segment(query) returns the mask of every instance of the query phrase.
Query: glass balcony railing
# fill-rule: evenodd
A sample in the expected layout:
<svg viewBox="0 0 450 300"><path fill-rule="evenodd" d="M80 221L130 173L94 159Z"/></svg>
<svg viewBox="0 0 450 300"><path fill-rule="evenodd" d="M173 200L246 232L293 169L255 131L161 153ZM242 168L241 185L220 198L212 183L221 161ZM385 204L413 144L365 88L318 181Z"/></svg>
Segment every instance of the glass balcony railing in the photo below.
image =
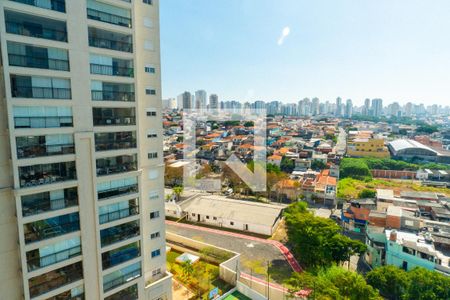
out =
<svg viewBox="0 0 450 300"><path fill-rule="evenodd" d="M107 23L121 26L130 28L132 27L132 23L131 18L129 18L109 13L90 8L87 8L87 15L88 19L96 20L99 21Z"/></svg>
<svg viewBox="0 0 450 300"><path fill-rule="evenodd" d="M133 259L140 256L140 246L139 242L135 242L113 250L106 252L102 254L102 264L103 270L105 270L112 267Z"/></svg>
<svg viewBox="0 0 450 300"><path fill-rule="evenodd" d="M73 127L73 118L70 116L65 116L59 117L55 116L47 117L42 117L32 116L30 117L14 117L15 128L52 128L69 127Z"/></svg>
<svg viewBox="0 0 450 300"><path fill-rule="evenodd" d="M135 215L139 214L139 208L137 204L132 204L127 208L120 209L113 211L109 212L100 214L99 217L99 223L102 224L118 220L129 217Z"/></svg>
<svg viewBox="0 0 450 300"><path fill-rule="evenodd" d="M46 299L47 300L85 300L84 289L82 284L81 286L73 288L73 289L63 292L57 295ZM135 300L137 299L139 298L135 298Z"/></svg>
<svg viewBox="0 0 450 300"><path fill-rule="evenodd" d="M133 44L130 42L115 40L110 39L101 37L96 37L90 36L89 39L89 46L99 48L109 49L119 51L132 53L133 51Z"/></svg>
<svg viewBox="0 0 450 300"><path fill-rule="evenodd" d="M81 262L79 262L74 264L60 268L38 276L29 279L29 287L30 295L32 298L44 294L61 287L77 281L83 279L83 267Z"/></svg>
<svg viewBox="0 0 450 300"><path fill-rule="evenodd" d="M44 144L24 145L17 145L17 155L19 159L26 158L31 158L56 155L73 154L75 153L75 145L72 143L68 144L60 144L48 145Z"/></svg>
<svg viewBox="0 0 450 300"><path fill-rule="evenodd" d="M132 67L120 66L105 65L92 63L90 65L90 73L93 74L104 75L113 76L134 77L134 70Z"/></svg>
<svg viewBox="0 0 450 300"><path fill-rule="evenodd" d="M130 281L140 277L141 275L141 270L139 267L139 269L127 271L128 272L124 272L120 275L116 276L116 278L107 281L105 280L103 284L103 288L104 292L106 292L115 288Z"/></svg>
<svg viewBox="0 0 450 300"><path fill-rule="evenodd" d="M98 200L102 200L107 199L114 197L123 196L130 194L138 193L139 189L138 188L138 184L134 184L130 185L124 186L113 188L112 188L105 190L98 191Z"/></svg>
<svg viewBox="0 0 450 300"><path fill-rule="evenodd" d="M131 149L136 148L137 144L135 132L115 132L113 133L95 133L95 147L96 151L105 151L112 150L127 149Z"/></svg>
<svg viewBox="0 0 450 300"><path fill-rule="evenodd" d="M71 180L76 180L76 173L75 162L65 162L61 163L56 163L35 165L29 166L19 167L19 171L20 187L30 187L40 185L49 184Z"/></svg>
<svg viewBox="0 0 450 300"><path fill-rule="evenodd" d="M40 57L31 55L15 54L8 54L9 64L11 66L15 66L33 68L45 69L65 71L69 71L69 61L62 59L56 59L45 57Z"/></svg>
<svg viewBox="0 0 450 300"><path fill-rule="evenodd" d="M79 213L73 213L33 222L24 225L24 235L26 244L43 240L48 239L66 234L80 230L79 219Z"/></svg>
<svg viewBox="0 0 450 300"><path fill-rule="evenodd" d="M91 93L92 100L99 101L115 101L134 102L135 100L135 94L134 92L122 91L114 91L96 90L92 90Z"/></svg>
<svg viewBox="0 0 450 300"><path fill-rule="evenodd" d="M65 23L64 25L64 29L56 29L39 25L34 24L30 24L26 22L22 22L6 21L6 32L13 34L51 40L65 42L67 42L67 32L65 29Z"/></svg>
<svg viewBox="0 0 450 300"><path fill-rule="evenodd" d="M60 12L64 12L66 11L65 6L65 0L49 0L45 1L39 0L10 0L12 1L21 3L46 9L48 9Z"/></svg>
<svg viewBox="0 0 450 300"><path fill-rule="evenodd" d="M97 159L96 162L96 170L97 176L109 175L128 172L137 171L137 155L123 155L121 156Z"/></svg>
<svg viewBox="0 0 450 300"><path fill-rule="evenodd" d="M93 108L93 120L94 126L112 126L123 125L121 126L130 125L136 125L136 119L135 108Z"/></svg>
<svg viewBox="0 0 450 300"><path fill-rule="evenodd" d="M138 289L137 285L133 285L120 291L112 295L105 298L105 300L134 300L138 299Z"/></svg>
<svg viewBox="0 0 450 300"><path fill-rule="evenodd" d="M71 88L60 88L44 87L22 86L16 86L12 91L12 97L23 98L49 99L71 99Z"/></svg>
<svg viewBox="0 0 450 300"><path fill-rule="evenodd" d="M27 267L29 272L63 261L70 259L77 256L81 255L81 246L79 245L50 254L41 256L38 249L33 250L26 253L27 259Z"/></svg>
<svg viewBox="0 0 450 300"><path fill-rule="evenodd" d="M24 217L43 213L51 211L59 210L78 205L78 200L77 187L62 190L58 190L49 192L45 192L34 194L29 195L21 196L22 210L22 214Z"/></svg>
<svg viewBox="0 0 450 300"><path fill-rule="evenodd" d="M131 222L112 227L107 228L100 231L101 241L101 246L104 247L119 242L127 240L140 235L140 227L138 221Z"/></svg>

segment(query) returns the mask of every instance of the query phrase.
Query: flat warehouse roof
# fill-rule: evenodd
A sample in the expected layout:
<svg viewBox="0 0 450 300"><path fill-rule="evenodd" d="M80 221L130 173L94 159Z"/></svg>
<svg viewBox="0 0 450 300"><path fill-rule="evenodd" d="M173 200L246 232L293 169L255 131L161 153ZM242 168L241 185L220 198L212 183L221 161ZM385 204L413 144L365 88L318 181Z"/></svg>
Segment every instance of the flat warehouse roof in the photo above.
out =
<svg viewBox="0 0 450 300"><path fill-rule="evenodd" d="M200 195L192 199L185 201L180 204L185 212L194 213L206 216L215 217L231 220L244 223L255 224L269 226L273 226L285 206L282 206L245 201L230 199L221 196L209 195Z"/></svg>

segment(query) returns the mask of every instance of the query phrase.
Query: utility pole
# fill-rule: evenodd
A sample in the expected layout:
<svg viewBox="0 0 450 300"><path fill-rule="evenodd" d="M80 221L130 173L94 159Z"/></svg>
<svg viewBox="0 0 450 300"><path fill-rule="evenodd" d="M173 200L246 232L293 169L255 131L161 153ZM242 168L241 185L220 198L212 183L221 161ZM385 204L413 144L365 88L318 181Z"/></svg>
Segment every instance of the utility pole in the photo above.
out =
<svg viewBox="0 0 450 300"><path fill-rule="evenodd" d="M270 272L269 274L270 270L270 261L267 261L267 299L269 300L270 298Z"/></svg>

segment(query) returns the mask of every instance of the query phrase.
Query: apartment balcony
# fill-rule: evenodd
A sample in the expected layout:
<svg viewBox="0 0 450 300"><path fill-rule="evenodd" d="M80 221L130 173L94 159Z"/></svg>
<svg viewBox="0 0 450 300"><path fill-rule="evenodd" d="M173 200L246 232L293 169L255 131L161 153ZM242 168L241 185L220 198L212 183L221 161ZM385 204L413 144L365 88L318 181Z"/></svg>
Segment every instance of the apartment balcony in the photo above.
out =
<svg viewBox="0 0 450 300"><path fill-rule="evenodd" d="M105 298L105 300L134 300L138 299L138 289L137 285L133 285L120 291L112 295Z"/></svg>
<svg viewBox="0 0 450 300"><path fill-rule="evenodd" d="M19 167L19 171L20 187L29 187L54 183L72 180L76 180L76 173L75 162L71 162L55 163L47 164L43 164L21 167Z"/></svg>
<svg viewBox="0 0 450 300"><path fill-rule="evenodd" d="M135 149L137 145L136 136L136 132L112 132L108 133L95 133L95 151L104 151L126 149Z"/></svg>
<svg viewBox="0 0 450 300"><path fill-rule="evenodd" d="M31 297L36 297L44 294L61 287L77 281L83 279L83 267L81 262L73 264L38 276L29 279L29 291Z"/></svg>
<svg viewBox="0 0 450 300"><path fill-rule="evenodd" d="M61 59L54 59L43 57L38 57L30 55L12 54L8 54L9 64L11 66L15 66L32 68L47 69L54 70L69 71L69 61Z"/></svg>
<svg viewBox="0 0 450 300"><path fill-rule="evenodd" d="M132 36L98 29L96 28L89 27L89 46L93 47L113 50L132 53L133 51Z"/></svg>
<svg viewBox="0 0 450 300"><path fill-rule="evenodd" d="M81 286L73 288L73 289L63 292L53 297L48 298L45 300L85 300L85 296L83 290L84 288L82 284Z"/></svg>
<svg viewBox="0 0 450 300"><path fill-rule="evenodd" d="M95 90L91 90L91 94L92 100L99 101L117 101L130 102L134 102L135 100L135 93L130 91L117 91Z"/></svg>
<svg viewBox="0 0 450 300"><path fill-rule="evenodd" d="M29 117L14 117L15 128L19 129L20 128L54 128L69 127L73 127L73 119L71 116L57 117L52 116L46 117L42 117L33 116Z"/></svg>
<svg viewBox="0 0 450 300"><path fill-rule="evenodd" d="M99 223L102 224L118 220L139 214L139 207L136 198L135 200L127 201L126 205L129 207L120 208L122 202L109 205L100 208ZM102 210L106 210L109 212L102 212Z"/></svg>
<svg viewBox="0 0 450 300"><path fill-rule="evenodd" d="M50 254L42 256L39 254L40 250L38 249L33 250L26 253L27 259L27 268L29 272L54 264L76 257L81 255L81 244L73 247L66 249Z"/></svg>
<svg viewBox="0 0 450 300"><path fill-rule="evenodd" d="M80 230L79 219L79 213L74 213L32 222L24 225L24 231L25 243L27 244L56 237Z"/></svg>
<svg viewBox="0 0 450 300"><path fill-rule="evenodd" d="M12 97L21 98L49 99L71 99L71 88L58 88L44 87L22 86L15 86L15 88L11 90L12 94Z"/></svg>
<svg viewBox="0 0 450 300"><path fill-rule="evenodd" d="M124 27L131 28L132 26L132 22L131 18L103 11L101 11L91 8L87 7L87 18L89 19L96 20L102 22L116 25ZM107 5L111 8L113 6Z"/></svg>
<svg viewBox="0 0 450 300"><path fill-rule="evenodd" d="M105 270L112 267L133 259L138 257L141 255L140 250L140 245L139 240L138 242L132 243L116 249L106 252L102 254L102 266L103 270Z"/></svg>
<svg viewBox="0 0 450 300"><path fill-rule="evenodd" d="M113 76L134 77L134 71L133 67L123 66L109 65L105 65L101 64L91 63L90 66L90 73L93 74L104 75Z"/></svg>
<svg viewBox="0 0 450 300"><path fill-rule="evenodd" d="M44 213L52 211L59 210L78 205L78 200L77 187L66 189L40 193L29 195L21 196L22 210L22 215L25 217Z"/></svg>
<svg viewBox="0 0 450 300"><path fill-rule="evenodd" d="M62 21L59 21L46 18L9 11L5 11L6 32L19 35L45 39L63 42L67 42L67 36L66 23Z"/></svg>
<svg viewBox="0 0 450 300"><path fill-rule="evenodd" d="M94 126L123 126L136 125L136 117L135 108L93 108L93 120Z"/></svg>
<svg viewBox="0 0 450 300"><path fill-rule="evenodd" d="M115 197L124 196L126 195L138 193L139 190L137 182L136 184L132 184L130 185L117 187L99 191L97 192L98 198L98 200L102 200L111 198Z"/></svg>
<svg viewBox="0 0 450 300"><path fill-rule="evenodd" d="M131 222L112 227L107 228L100 231L101 241L101 246L104 247L112 244L130 239L136 237L140 235L140 231L139 220Z"/></svg>
<svg viewBox="0 0 450 300"><path fill-rule="evenodd" d="M103 289L105 293L117 287L137 278L141 277L141 269L140 262L112 273L104 276Z"/></svg>
<svg viewBox="0 0 450 300"><path fill-rule="evenodd" d="M71 95L70 80L66 79L49 77L37 76L33 76L11 75L11 91L12 97L19 98L51 99L71 99Z"/></svg>
<svg viewBox="0 0 450 300"><path fill-rule="evenodd" d="M35 0L10 0L12 1L21 3L37 7L56 11L65 13L66 11L65 4L65 0L51 0L47 1Z"/></svg>
<svg viewBox="0 0 450 300"><path fill-rule="evenodd" d="M137 155L136 154L132 155L125 155L113 157L106 158L96 159L97 176L100 176L116 174L128 172L137 171Z"/></svg>
<svg viewBox="0 0 450 300"><path fill-rule="evenodd" d="M26 136L16 137L16 143L17 157L20 159L40 157L59 155L71 154L75 154L75 146L73 140L73 135L69 134L64 134L60 135Z"/></svg>

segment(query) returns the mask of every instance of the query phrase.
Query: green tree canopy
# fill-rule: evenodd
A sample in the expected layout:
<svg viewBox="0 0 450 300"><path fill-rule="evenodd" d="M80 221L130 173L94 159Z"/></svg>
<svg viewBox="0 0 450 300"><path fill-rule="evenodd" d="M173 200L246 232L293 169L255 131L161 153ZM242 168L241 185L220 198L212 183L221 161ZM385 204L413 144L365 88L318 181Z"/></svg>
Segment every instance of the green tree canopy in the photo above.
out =
<svg viewBox="0 0 450 300"><path fill-rule="evenodd" d="M299 262L305 267L325 267L341 263L348 260L353 255L359 255L365 252L366 248L365 244L351 239L340 234L341 228L332 220L315 216L307 210L305 202L298 202L289 206L285 212L287 230L289 242L292 246L294 255L298 258Z"/></svg>
<svg viewBox="0 0 450 300"><path fill-rule="evenodd" d="M410 283L410 279L405 271L395 266L383 266L375 269L369 272L366 277L368 283L379 290L381 295L389 299L396 300L404 299L403 298L406 294Z"/></svg>
<svg viewBox="0 0 450 300"><path fill-rule="evenodd" d="M295 289L307 289L311 290L310 299L326 300L331 299L343 300L346 299L356 300L365 299L371 300L382 299L379 295L377 290L366 283L363 276L357 273L349 271L337 266L334 266L329 268L321 270L316 274L308 272L294 273L292 277L285 282L287 284Z"/></svg>
<svg viewBox="0 0 450 300"><path fill-rule="evenodd" d="M376 196L376 191L372 189L364 189L359 193L358 197L362 199L365 198L375 198Z"/></svg>
<svg viewBox="0 0 450 300"><path fill-rule="evenodd" d="M327 164L321 160L318 160L316 159L312 161L311 165L311 169L315 170L319 169L322 170L326 168L327 166Z"/></svg>
<svg viewBox="0 0 450 300"><path fill-rule="evenodd" d="M280 165L280 169L283 171L287 173L291 173L294 169L295 168L295 164L293 160L284 156L283 155Z"/></svg>
<svg viewBox="0 0 450 300"><path fill-rule="evenodd" d="M368 180L372 179L372 175L366 162L365 161L353 158L343 158L340 164L340 177L343 178L350 177L355 179L364 180Z"/></svg>

